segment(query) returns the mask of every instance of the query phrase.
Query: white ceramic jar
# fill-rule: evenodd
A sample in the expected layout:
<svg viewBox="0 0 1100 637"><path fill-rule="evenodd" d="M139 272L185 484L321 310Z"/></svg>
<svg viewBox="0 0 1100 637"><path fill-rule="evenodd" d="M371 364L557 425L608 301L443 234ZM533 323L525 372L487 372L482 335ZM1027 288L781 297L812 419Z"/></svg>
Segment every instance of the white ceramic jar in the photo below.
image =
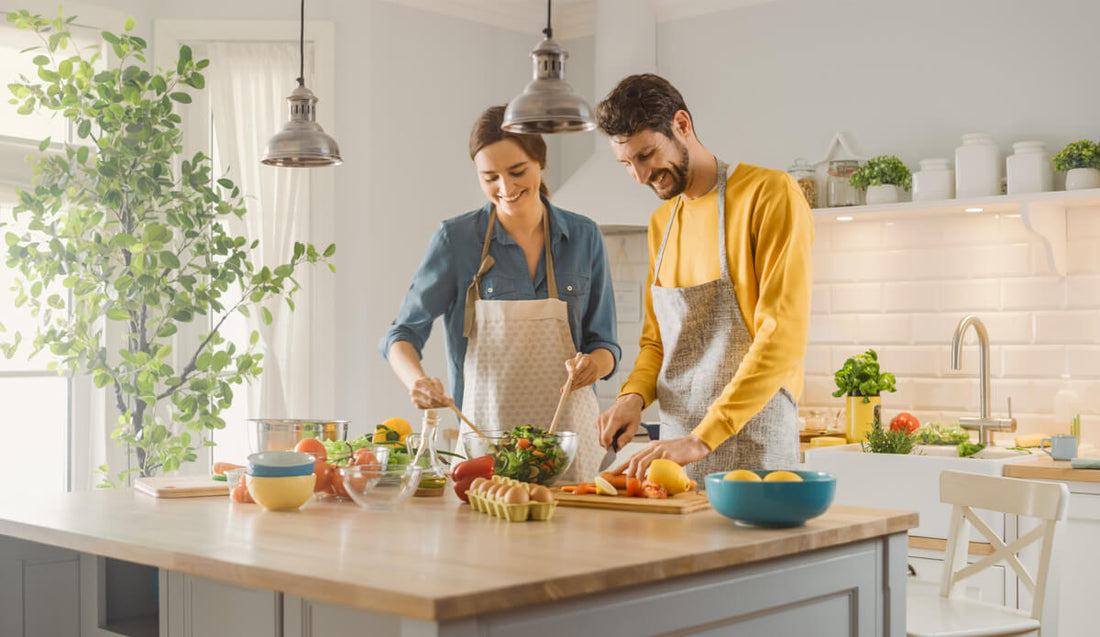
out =
<svg viewBox="0 0 1100 637"><path fill-rule="evenodd" d="M1045 192L1053 189L1053 168L1050 156L1046 153L1045 143L1041 141L1021 141L1013 144L1013 154L1006 158L1007 180L1007 194L1015 194Z"/></svg>
<svg viewBox="0 0 1100 637"><path fill-rule="evenodd" d="M999 150L988 133L968 133L963 136L963 145L956 149L955 157L956 196L961 198L1001 195L1001 163Z"/></svg>
<svg viewBox="0 0 1100 637"><path fill-rule="evenodd" d="M920 170L913 174L912 182L913 194L913 201L934 201L954 198L955 192L955 177L949 160L940 158L920 160Z"/></svg>

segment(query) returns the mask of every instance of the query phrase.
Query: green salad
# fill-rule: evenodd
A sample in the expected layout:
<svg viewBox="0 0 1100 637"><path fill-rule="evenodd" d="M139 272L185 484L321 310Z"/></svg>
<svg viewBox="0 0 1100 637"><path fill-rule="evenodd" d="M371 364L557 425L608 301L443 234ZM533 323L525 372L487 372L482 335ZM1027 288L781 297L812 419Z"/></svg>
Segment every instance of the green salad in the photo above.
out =
<svg viewBox="0 0 1100 637"><path fill-rule="evenodd" d="M403 444L390 445L385 443L374 443L372 434L365 434L351 441L327 440L322 441L325 447L328 459L328 464L339 466L346 466L354 456L355 451L364 448L371 448L383 446L390 447L388 463L393 464L408 464L408 456Z"/></svg>
<svg viewBox="0 0 1100 637"><path fill-rule="evenodd" d="M914 434L914 440L915 444L926 445L958 445L964 442L968 442L970 438L969 432L957 426L942 426L937 423L930 423L917 430Z"/></svg>
<svg viewBox="0 0 1100 637"><path fill-rule="evenodd" d="M497 441L494 468L495 474L526 482L541 484L548 484L565 469L569 461L557 435L549 433L545 430L528 425L520 426L505 434Z"/></svg>

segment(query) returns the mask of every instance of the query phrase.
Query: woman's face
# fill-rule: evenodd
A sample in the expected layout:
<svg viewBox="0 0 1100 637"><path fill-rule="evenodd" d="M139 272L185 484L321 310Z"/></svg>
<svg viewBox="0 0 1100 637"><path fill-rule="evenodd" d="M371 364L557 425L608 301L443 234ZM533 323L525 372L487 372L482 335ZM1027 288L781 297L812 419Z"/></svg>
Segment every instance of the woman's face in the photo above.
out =
<svg viewBox="0 0 1100 637"><path fill-rule="evenodd" d="M541 202L539 195L541 180L541 169L538 163L529 157L519 144L507 138L484 147L473 157L477 168L480 185L487 198L496 206L498 213L512 215L541 211Z"/></svg>

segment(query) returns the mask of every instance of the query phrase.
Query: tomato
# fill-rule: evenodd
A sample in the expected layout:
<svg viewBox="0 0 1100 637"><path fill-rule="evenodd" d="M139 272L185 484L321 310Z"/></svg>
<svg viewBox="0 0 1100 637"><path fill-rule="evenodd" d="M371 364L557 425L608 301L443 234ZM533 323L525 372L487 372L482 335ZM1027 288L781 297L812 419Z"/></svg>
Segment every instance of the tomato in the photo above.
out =
<svg viewBox="0 0 1100 637"><path fill-rule="evenodd" d="M323 492L327 491L331 479L327 472L327 451L321 441L315 438L304 438L295 446L295 451L311 454L315 458L314 467L315 483L314 488L314 492Z"/></svg>
<svg viewBox="0 0 1100 637"><path fill-rule="evenodd" d="M906 412L902 412L893 418L890 423L890 431L904 431L908 433L914 433L920 426L919 419Z"/></svg>
<svg viewBox="0 0 1100 637"><path fill-rule="evenodd" d="M487 455L463 461L457 464L452 471L451 476L455 483L468 477L471 479L478 477L492 477L494 470L494 457Z"/></svg>
<svg viewBox="0 0 1100 637"><path fill-rule="evenodd" d="M343 483L342 476L340 475L339 468L335 465L328 465L327 471L330 482L330 492L339 497L347 499L350 497Z"/></svg>
<svg viewBox="0 0 1100 637"><path fill-rule="evenodd" d="M378 459L369 448L361 448L355 451L352 462L349 464L356 465L366 465L371 464L376 465L380 464Z"/></svg>
<svg viewBox="0 0 1100 637"><path fill-rule="evenodd" d="M658 499L665 499L669 497L668 491L665 485L647 480L642 483L642 496L647 498Z"/></svg>

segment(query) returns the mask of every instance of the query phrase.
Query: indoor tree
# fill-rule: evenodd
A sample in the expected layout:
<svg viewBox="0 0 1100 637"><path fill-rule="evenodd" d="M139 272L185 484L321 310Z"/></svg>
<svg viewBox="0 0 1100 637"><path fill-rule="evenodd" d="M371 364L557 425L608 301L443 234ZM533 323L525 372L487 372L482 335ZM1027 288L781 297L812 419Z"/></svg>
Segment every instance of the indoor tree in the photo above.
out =
<svg viewBox="0 0 1100 637"><path fill-rule="evenodd" d="M127 19L123 34L102 33L102 46L114 55L76 48L68 30L73 18L48 19L25 11L9 12L6 20L38 34L43 44L31 53L38 76L8 85L19 113L51 112L68 120L76 138L52 152L50 138L41 141L32 187L20 191L14 214L29 230L5 232L8 266L17 270L16 306L27 306L40 323L31 342L31 357L46 350L56 358L59 373L88 374L98 388L106 388L119 415L111 437L131 450L132 468L100 467L106 486L122 483L132 471L144 476L174 470L197 457L197 450L213 444L209 433L226 425L219 415L233 401L232 387L262 374L257 332L242 344L228 341L220 331L231 314L258 311L266 323L272 319L265 301L284 299L292 310L296 267L329 259L336 249L332 244L320 252L310 243L296 243L286 264L260 268L249 258L258 243L230 233L225 222L246 212L241 193L231 180L213 175L209 158L200 153L184 158L178 104L191 103L191 92L203 89L207 60L195 60L189 47L181 47L174 68L148 70L145 40L131 33L134 19ZM196 321L208 327L194 341L177 333L179 325ZM16 332L2 347L10 359L24 338Z"/></svg>

